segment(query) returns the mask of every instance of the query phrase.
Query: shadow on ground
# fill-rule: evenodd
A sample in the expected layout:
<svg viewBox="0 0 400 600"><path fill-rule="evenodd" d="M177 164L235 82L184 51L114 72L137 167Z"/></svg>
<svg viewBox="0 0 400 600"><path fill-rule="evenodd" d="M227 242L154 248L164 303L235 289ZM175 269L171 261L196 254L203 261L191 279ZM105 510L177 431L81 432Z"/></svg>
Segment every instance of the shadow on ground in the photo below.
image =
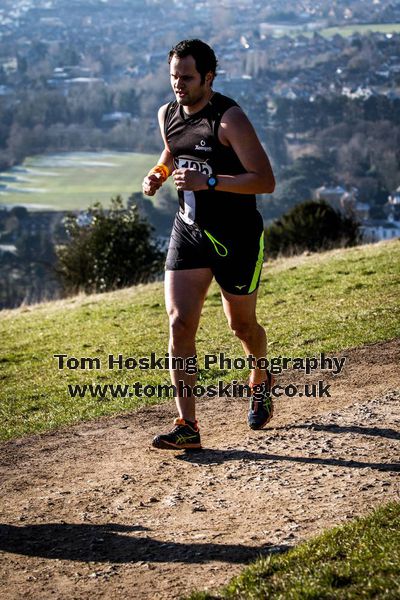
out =
<svg viewBox="0 0 400 600"><path fill-rule="evenodd" d="M353 426L342 426L335 424L319 424L306 423L302 424L288 425L281 427L275 427L274 431L284 430L289 431L295 429L303 429L315 431L320 431L337 434L351 433L377 437L382 437L388 439L400 440L400 432L389 428L385 428Z"/></svg>
<svg viewBox="0 0 400 600"><path fill-rule="evenodd" d="M221 464L225 462L238 460L255 461L285 461L297 463L353 468L363 469L367 468L375 470L384 471L400 472L400 463L373 463L354 460L349 460L330 458L321 458L280 455L242 450L216 450L203 448L203 451L187 451L179 455L175 455L175 459L192 463L201 464Z"/></svg>
<svg viewBox="0 0 400 600"><path fill-rule="evenodd" d="M97 562L132 563L141 561L150 562L170 562L199 563L213 561L221 561L231 563L243 563L253 561L259 556L286 551L291 546L281 545L265 545L257 547L251 547L238 544L231 544L162 542L146 536L142 537L132 536L135 532L150 531L145 527L114 524L100 525L86 524L50 523L18 526L0 524L0 549L12 553L54 559L62 559L86 562L91 561Z"/></svg>

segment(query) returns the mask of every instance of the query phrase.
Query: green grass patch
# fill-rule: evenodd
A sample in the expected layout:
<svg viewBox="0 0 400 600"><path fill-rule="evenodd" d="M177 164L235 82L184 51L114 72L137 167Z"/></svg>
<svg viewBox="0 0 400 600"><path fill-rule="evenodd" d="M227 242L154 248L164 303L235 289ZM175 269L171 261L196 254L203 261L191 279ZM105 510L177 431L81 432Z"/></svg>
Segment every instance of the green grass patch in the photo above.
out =
<svg viewBox="0 0 400 600"><path fill-rule="evenodd" d="M61 210L85 209L95 202L100 201L105 207L109 206L111 197L119 194L126 200L132 193L141 191L143 178L148 171L158 161L158 155L124 152L75 152L34 156L25 159L22 165L0 173L0 204L18 204L29 205L34 208Z"/></svg>
<svg viewBox="0 0 400 600"><path fill-rule="evenodd" d="M400 595L399 567L400 563L400 503L392 503L376 510L367 517L356 519L347 525L329 530L325 533L282 554L271 554L245 569L243 573L218 593L193 593L189 600L248 599L272 598L276 600L355 600L370 598L398 599Z"/></svg>
<svg viewBox="0 0 400 600"><path fill-rule="evenodd" d="M293 37L304 36L310 38L316 33L325 37L330 38L337 34L343 37L349 37L355 34L382 33L400 33L400 23L389 23L381 24L369 23L367 24L352 24L341 26L321 28L316 28L311 24L300 25L278 24L270 26L270 32L276 37L280 37L284 35L289 35Z"/></svg>
<svg viewBox="0 0 400 600"><path fill-rule="evenodd" d="M83 420L132 410L145 403L160 402L160 398L113 398L109 392L105 398L70 398L66 384L133 384L137 382L147 385L169 384L168 370L108 369L108 356L147 357L154 351L159 358L167 352L168 326L164 306L162 282L91 296L80 295L71 299L0 312L0 334L2 341L0 357L0 400L1 440L52 429ZM269 356L308 356L390 339L400 336L400 242L390 242L270 262L263 270L258 305L258 317L269 335ZM205 303L197 339L197 352L201 368L205 354L222 353L233 358L242 356L241 344L231 333L223 316L219 288L213 282ZM71 357L99 358L102 369L59 369L54 354L65 354ZM245 382L248 372L239 370L225 371L201 369L199 379L207 385L222 379L227 383L235 379Z"/></svg>
<svg viewBox="0 0 400 600"><path fill-rule="evenodd" d="M389 24L359 24L351 25L340 27L333 27L322 29L317 32L325 37L332 37L337 34L341 35L343 37L349 37L356 33L362 34L366 34L370 32L377 33L400 33L400 23L391 23Z"/></svg>

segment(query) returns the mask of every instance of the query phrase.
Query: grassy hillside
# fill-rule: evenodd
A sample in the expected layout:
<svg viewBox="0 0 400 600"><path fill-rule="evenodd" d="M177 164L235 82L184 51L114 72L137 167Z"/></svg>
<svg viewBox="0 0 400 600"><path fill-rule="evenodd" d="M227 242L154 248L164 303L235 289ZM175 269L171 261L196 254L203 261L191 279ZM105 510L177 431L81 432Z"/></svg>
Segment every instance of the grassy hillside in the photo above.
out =
<svg viewBox="0 0 400 600"><path fill-rule="evenodd" d="M131 384L138 382L149 384L169 383L168 370L109 370L107 360L109 355L139 358L149 356L152 351L162 358L167 350L168 329L163 300L163 287L161 282L100 295L87 296L81 295L67 300L0 312L0 333L2 341L0 360L2 385L0 394L1 438L6 439L34 432L43 431L84 419L133 409L144 402L155 402L161 399L140 399L135 396L124 398L72 398L68 395L67 384ZM400 336L400 241L385 243L275 261L263 268L257 315L268 331L270 356L311 356L322 351L329 352ZM230 333L222 312L218 287L213 283L205 304L198 339L198 354L200 367L205 353L222 352L231 357L242 356L240 343ZM99 358L101 369L59 369L54 354L65 354L69 357ZM203 370L199 373L201 382L209 384L220 378L227 382L235 379L246 380L247 371Z"/></svg>
<svg viewBox="0 0 400 600"><path fill-rule="evenodd" d="M27 158L21 166L13 168L0 174L0 204L28 204L37 208L65 210L86 208L95 201L101 201L104 206L108 205L111 197L120 194L126 199L134 192L140 191L143 177L158 159L158 155L122 152L77 152L61 154L44 155Z"/></svg>
<svg viewBox="0 0 400 600"><path fill-rule="evenodd" d="M331 599L356 600L363 598L381 598L394 599L400 597L400 581L398 575L398 567L400 560L400 504L393 503L377 510L367 517L356 520L345 526L335 528L283 554L270 556L260 560L246 569L243 573L217 594L195 593L190 596L190 600L254 599L269 598L291 600Z"/></svg>

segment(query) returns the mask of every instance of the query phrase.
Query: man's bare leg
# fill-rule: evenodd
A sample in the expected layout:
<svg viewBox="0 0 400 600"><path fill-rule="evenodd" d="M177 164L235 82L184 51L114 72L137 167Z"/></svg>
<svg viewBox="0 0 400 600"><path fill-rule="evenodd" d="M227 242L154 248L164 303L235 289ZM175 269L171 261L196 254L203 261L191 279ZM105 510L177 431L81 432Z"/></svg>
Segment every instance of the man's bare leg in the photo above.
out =
<svg viewBox="0 0 400 600"><path fill-rule="evenodd" d="M230 327L236 336L240 339L243 348L246 355L252 355L258 358L266 357L267 349L267 343L266 334L264 328L258 323L256 315L257 289L252 294L243 296L231 294L221 289L222 300L224 311ZM257 384L263 382L266 378L265 370L255 368L251 370L250 379L250 383Z"/></svg>
<svg viewBox="0 0 400 600"><path fill-rule="evenodd" d="M223 306L231 328L241 342L246 355L253 355L256 359L266 357L267 344L265 331L257 321L256 312L257 291L247 296L238 296L222 291ZM272 418L274 409L273 400L271 394L271 377L267 375L265 369L253 368L249 379L253 387L247 419L249 427L253 430L262 429Z"/></svg>
<svg viewBox="0 0 400 600"><path fill-rule="evenodd" d="M170 329L169 352L171 357L178 357L185 359L196 355L195 338L199 323L201 312L208 289L213 277L210 269L206 268L197 269L170 271L166 271L165 278L165 300L166 308L169 318ZM176 396L177 409L180 417L193 422L195 421L195 400L193 396L188 397ZM181 381L186 385L194 386L196 381L196 374L188 375L184 369L170 369L172 384L178 387L178 382Z"/></svg>

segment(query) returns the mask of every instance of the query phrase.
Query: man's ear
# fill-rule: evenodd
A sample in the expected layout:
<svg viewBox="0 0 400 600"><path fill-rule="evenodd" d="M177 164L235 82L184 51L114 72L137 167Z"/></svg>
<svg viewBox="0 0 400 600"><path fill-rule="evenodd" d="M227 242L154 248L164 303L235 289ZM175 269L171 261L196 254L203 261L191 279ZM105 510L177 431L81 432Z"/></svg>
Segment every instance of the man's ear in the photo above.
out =
<svg viewBox="0 0 400 600"><path fill-rule="evenodd" d="M205 80L211 87L214 77L214 73L210 71L205 75Z"/></svg>

